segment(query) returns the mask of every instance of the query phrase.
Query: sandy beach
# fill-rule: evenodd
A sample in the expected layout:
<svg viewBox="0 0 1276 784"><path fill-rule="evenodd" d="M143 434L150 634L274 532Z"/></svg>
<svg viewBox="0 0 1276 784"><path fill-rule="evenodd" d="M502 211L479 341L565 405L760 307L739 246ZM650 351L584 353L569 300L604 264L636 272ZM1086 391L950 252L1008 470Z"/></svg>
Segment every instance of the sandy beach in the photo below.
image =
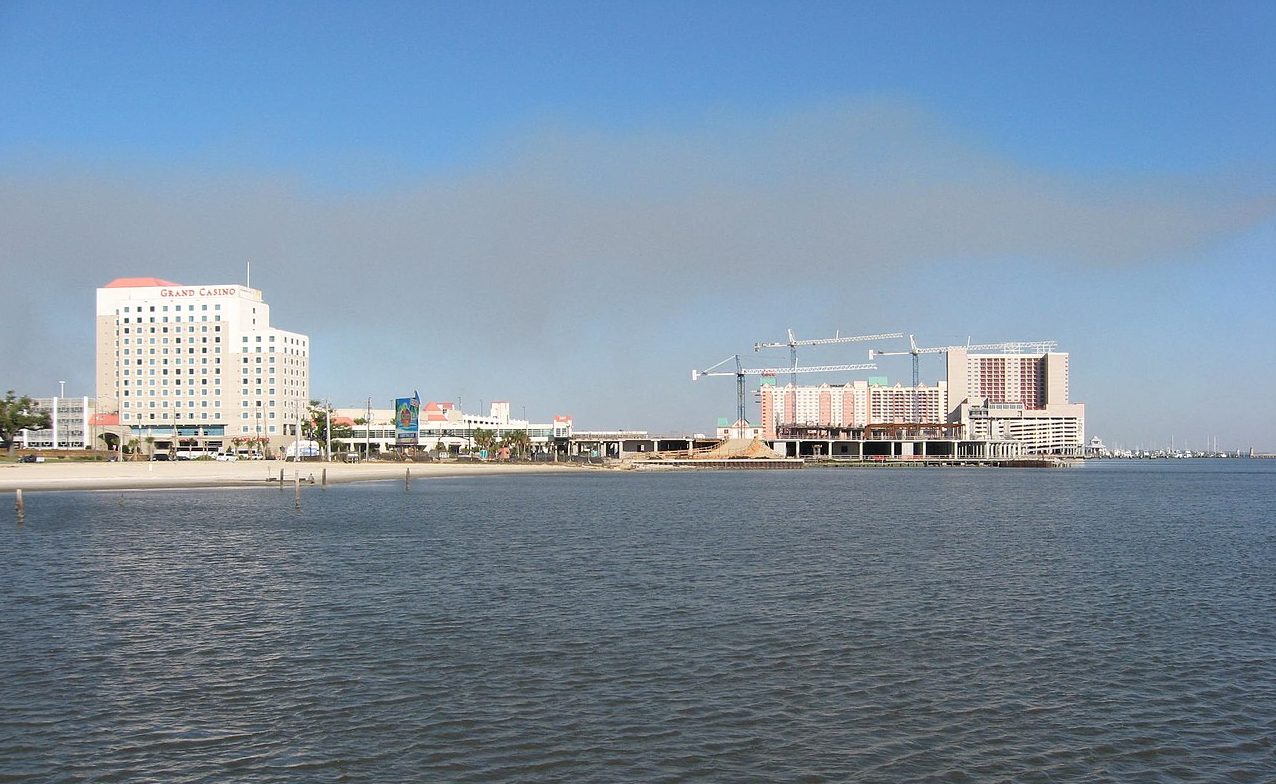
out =
<svg viewBox="0 0 1276 784"><path fill-rule="evenodd" d="M0 491L9 492L19 489L24 491L181 488L186 487L277 487L282 468L285 484L292 484L298 474L304 483L312 477L315 483L321 483L325 469L328 483L383 480L403 480L408 473L413 480L439 477L555 473L590 470L573 465L546 464L472 463L287 463L279 461L176 461L172 462L71 463L0 464Z"/></svg>

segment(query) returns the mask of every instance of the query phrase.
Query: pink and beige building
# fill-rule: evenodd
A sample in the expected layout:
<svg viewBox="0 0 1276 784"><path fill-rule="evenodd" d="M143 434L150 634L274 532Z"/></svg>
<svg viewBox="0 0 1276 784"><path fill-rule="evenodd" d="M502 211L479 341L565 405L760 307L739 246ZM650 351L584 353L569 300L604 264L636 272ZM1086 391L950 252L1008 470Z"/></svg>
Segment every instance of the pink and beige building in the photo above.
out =
<svg viewBox="0 0 1276 784"><path fill-rule="evenodd" d="M856 379L843 385L793 386L763 385L760 390L761 424L764 439L777 438L777 428L783 424L824 427L859 428L870 424L914 421L914 410L919 421L930 422L943 421L947 414L947 386L943 381L934 386L905 387L900 385L889 386Z"/></svg>

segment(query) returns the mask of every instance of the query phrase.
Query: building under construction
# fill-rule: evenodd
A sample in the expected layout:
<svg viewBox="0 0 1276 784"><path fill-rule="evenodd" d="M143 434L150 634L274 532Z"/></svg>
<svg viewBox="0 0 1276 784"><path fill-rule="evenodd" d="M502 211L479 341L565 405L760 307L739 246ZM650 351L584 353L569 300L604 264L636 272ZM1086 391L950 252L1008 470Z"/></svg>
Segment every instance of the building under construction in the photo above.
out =
<svg viewBox="0 0 1276 784"><path fill-rule="evenodd" d="M798 346L876 340L898 334L799 341L790 333L788 343L756 344L755 349L789 346L791 368L742 370L736 357L740 416L743 420L743 375L755 374L761 379L756 391L760 415L757 423L763 439L792 457L822 455L847 458L948 456L1013 457L1017 454L1079 455L1084 445L1084 404L1069 402L1069 354L1056 351L1053 341L1017 342L920 348L910 335L907 351L869 350L869 358L911 356L913 384L891 384L880 374L836 384L797 385L798 372L840 372L853 366L797 366ZM943 354L947 378L931 385L920 382L919 356L927 354Z"/></svg>

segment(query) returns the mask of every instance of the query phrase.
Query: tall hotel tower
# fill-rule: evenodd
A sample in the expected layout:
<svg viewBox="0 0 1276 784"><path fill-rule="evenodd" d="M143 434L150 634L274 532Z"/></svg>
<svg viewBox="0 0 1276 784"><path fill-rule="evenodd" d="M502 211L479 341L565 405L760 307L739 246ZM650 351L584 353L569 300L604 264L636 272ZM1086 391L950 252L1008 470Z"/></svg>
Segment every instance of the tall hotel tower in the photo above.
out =
<svg viewBox="0 0 1276 784"><path fill-rule="evenodd" d="M131 427L134 437L194 438L203 446L228 446L235 437L263 438L278 448L296 437L296 424L309 399L309 342L306 335L270 327L270 309L259 290L236 284L187 286L153 278L120 278L96 290L96 393L98 414L118 414L120 425Z"/></svg>

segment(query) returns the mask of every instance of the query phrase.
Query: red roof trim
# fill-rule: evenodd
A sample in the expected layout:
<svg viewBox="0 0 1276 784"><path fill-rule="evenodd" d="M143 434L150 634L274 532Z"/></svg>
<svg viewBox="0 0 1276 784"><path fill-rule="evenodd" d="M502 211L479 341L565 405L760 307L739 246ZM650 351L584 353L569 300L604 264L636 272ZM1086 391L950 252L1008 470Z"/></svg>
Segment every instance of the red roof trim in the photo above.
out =
<svg viewBox="0 0 1276 784"><path fill-rule="evenodd" d="M157 287L170 286L177 286L182 285L173 282L153 277L128 277L124 278L118 278L107 284L103 288Z"/></svg>

